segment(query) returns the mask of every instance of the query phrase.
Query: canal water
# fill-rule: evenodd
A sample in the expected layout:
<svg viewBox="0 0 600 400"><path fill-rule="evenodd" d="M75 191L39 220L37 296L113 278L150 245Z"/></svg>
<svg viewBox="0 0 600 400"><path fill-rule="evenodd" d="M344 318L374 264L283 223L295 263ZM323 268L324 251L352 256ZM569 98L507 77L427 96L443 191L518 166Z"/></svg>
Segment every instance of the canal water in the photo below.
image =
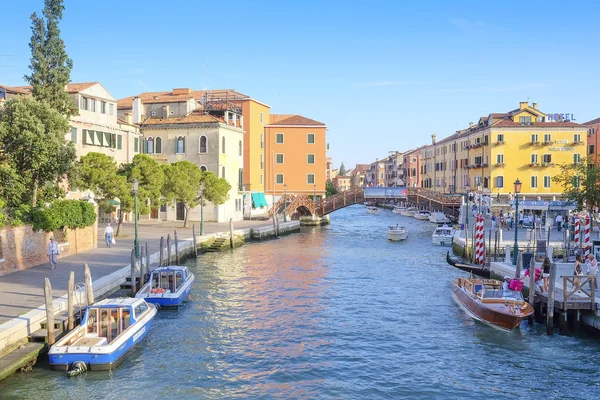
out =
<svg viewBox="0 0 600 400"><path fill-rule="evenodd" d="M433 224L382 211L380 215L367 215L364 206L353 206L333 213L330 227L304 229L302 233L260 243L254 243L229 252L205 255L188 264L197 277L190 300L177 311L161 310L144 343L120 367L111 372L89 372L75 378L67 378L64 373L49 370L46 364L37 365L33 373L18 374L0 384L0 399L221 399L225 398L352 399L507 399L511 398L588 399L600 398L600 341L587 337L546 336L544 325L528 326L525 321L519 330L509 335L471 321L451 299L450 282L463 273L445 263L445 248L431 246ZM404 243L390 243L385 236L388 224L406 224L410 235Z"/></svg>

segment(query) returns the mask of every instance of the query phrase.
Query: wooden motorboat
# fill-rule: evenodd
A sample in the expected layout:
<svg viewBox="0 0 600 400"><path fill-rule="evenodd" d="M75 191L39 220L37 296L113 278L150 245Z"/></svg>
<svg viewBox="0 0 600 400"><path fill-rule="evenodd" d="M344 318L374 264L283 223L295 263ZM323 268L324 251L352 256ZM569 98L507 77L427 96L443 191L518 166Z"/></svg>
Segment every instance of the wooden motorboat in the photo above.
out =
<svg viewBox="0 0 600 400"><path fill-rule="evenodd" d="M408 232L405 226L396 225L394 226L389 226L388 229L388 240L393 241L398 241L405 240L407 237Z"/></svg>
<svg viewBox="0 0 600 400"><path fill-rule="evenodd" d="M450 223L450 219L442 212L433 212L429 217L429 221L434 223L441 224L445 224Z"/></svg>
<svg viewBox="0 0 600 400"><path fill-rule="evenodd" d="M163 307L175 307L180 305L190 293L194 280L194 275L184 266L167 266L155 268L152 272L148 283L144 285L136 295L137 298L145 298L146 302L157 304Z"/></svg>
<svg viewBox="0 0 600 400"><path fill-rule="evenodd" d="M517 328L523 319L533 314L534 311L532 306L524 301L520 291L502 290L502 282L490 279L472 278L457 278L452 285L452 295L457 304L471 317L476 320L494 328L509 332Z"/></svg>
<svg viewBox="0 0 600 400"><path fill-rule="evenodd" d="M448 250L447 255L447 262L451 265L464 271L472 273L480 276L486 278L490 278L490 270L481 265L466 263L461 261L453 260L450 256Z"/></svg>

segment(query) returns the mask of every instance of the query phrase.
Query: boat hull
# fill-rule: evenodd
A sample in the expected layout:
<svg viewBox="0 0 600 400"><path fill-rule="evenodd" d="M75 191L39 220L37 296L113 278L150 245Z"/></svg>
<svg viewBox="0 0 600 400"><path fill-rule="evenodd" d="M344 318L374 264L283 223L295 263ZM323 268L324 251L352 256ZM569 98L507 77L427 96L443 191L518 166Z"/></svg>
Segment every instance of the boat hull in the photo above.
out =
<svg viewBox="0 0 600 400"><path fill-rule="evenodd" d="M489 326L509 333L519 326L521 322L526 316L510 315L503 313L496 312L486 307L483 304L472 297L455 283L452 283L452 296L456 303L472 318Z"/></svg>
<svg viewBox="0 0 600 400"><path fill-rule="evenodd" d="M427 215L419 214L415 214L413 215L415 219L422 220L427 220L429 217Z"/></svg>
<svg viewBox="0 0 600 400"><path fill-rule="evenodd" d="M413 217L415 213L414 211L403 211L399 213L403 216L412 217Z"/></svg>
<svg viewBox="0 0 600 400"><path fill-rule="evenodd" d="M393 241L401 241L406 239L407 237L408 232L395 232L391 231L389 232L388 233L388 240Z"/></svg>
<svg viewBox="0 0 600 400"><path fill-rule="evenodd" d="M453 240L453 237L451 236L432 236L432 244L437 245L445 246L446 245L451 245Z"/></svg>
<svg viewBox="0 0 600 400"><path fill-rule="evenodd" d="M449 255L449 250L447 253L447 262L451 265L466 272L472 273L485 278L490 278L490 270L479 265L463 263L458 261L453 260Z"/></svg>
<svg viewBox="0 0 600 400"><path fill-rule="evenodd" d="M180 305L188 296L191 291L193 284L194 278L195 280L193 273L188 280L177 293L173 294L156 294L148 293L147 289L142 295L142 290L135 296L143 298L147 301L146 302L159 305L161 307L176 307Z"/></svg>
<svg viewBox="0 0 600 400"><path fill-rule="evenodd" d="M401 214L405 211L397 209L393 209L392 211L394 214L398 214L403 215Z"/></svg>

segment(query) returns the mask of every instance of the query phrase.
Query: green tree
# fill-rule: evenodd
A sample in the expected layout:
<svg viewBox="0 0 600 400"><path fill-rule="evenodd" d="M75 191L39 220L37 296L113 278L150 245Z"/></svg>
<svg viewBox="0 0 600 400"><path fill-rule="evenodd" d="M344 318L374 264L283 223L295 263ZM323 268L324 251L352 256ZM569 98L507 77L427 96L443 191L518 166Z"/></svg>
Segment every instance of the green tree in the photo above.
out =
<svg viewBox="0 0 600 400"><path fill-rule="evenodd" d="M202 172L198 166L188 161L181 161L168 165L169 164L162 165L165 176L165 183L162 189L162 193L165 199L170 202L175 201L183 203L185 208L185 218L183 228L187 227L189 211L200 203L200 199L198 195L200 187L201 180L203 176ZM205 185L205 192L209 189Z"/></svg>
<svg viewBox="0 0 600 400"><path fill-rule="evenodd" d="M229 198L228 194L231 189L231 186L227 180L223 178L218 178L214 173L210 172L204 172L201 180L204 184L204 190L203 192L205 200L217 205L225 203Z"/></svg>
<svg viewBox="0 0 600 400"><path fill-rule="evenodd" d="M568 200L577 203L577 211L588 210L592 210L596 207L600 206L600 167L594 164L588 165L584 159L578 162L560 165L560 172L551 179L562 186L564 195Z"/></svg>
<svg viewBox="0 0 600 400"><path fill-rule="evenodd" d="M27 186L27 192L30 196L32 207L36 206L39 186L49 181L60 182L70 170L76 155L74 144L65 140L65 135L69 128L69 122L59 112L51 108L47 104L26 96L22 96L8 100L0 111L0 155L9 166L20 175L21 182Z"/></svg>
<svg viewBox="0 0 600 400"><path fill-rule="evenodd" d="M35 11L31 16L31 23L32 34L30 42L31 55L30 66L31 74L24 77L27 82L32 86L32 94L35 99L47 103L65 117L77 114L77 106L67 93L65 87L70 81L70 74L73 64L66 52L65 44L60 35L59 23L62 19L64 9L63 0L45 0L41 18Z"/></svg>
<svg viewBox="0 0 600 400"><path fill-rule="evenodd" d="M329 197L333 195L337 194L337 190L331 180L327 180L326 183L326 197Z"/></svg>
<svg viewBox="0 0 600 400"><path fill-rule="evenodd" d="M340 167L338 173L340 176L345 176L346 172L346 170L343 162L342 162Z"/></svg>
<svg viewBox="0 0 600 400"><path fill-rule="evenodd" d="M165 175L163 170L160 165L153 159L147 155L143 154L138 154L133 157L132 163L121 165L120 174L127 176L128 181L132 182L136 178L139 183L139 188L138 197L144 200L148 200L150 204L150 208L155 209L161 205L162 199L162 190L165 180ZM145 209L144 215L151 211ZM144 207L147 201L143 201Z"/></svg>

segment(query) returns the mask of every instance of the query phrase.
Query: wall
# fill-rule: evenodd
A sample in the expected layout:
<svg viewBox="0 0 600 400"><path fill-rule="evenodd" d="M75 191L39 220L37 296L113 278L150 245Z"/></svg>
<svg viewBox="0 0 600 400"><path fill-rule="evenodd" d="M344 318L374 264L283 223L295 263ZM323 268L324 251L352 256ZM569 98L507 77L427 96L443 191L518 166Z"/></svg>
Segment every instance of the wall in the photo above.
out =
<svg viewBox="0 0 600 400"><path fill-rule="evenodd" d="M6 227L0 229L0 243L1 249L0 254L3 259L0 263L0 276L8 274L16 271L25 269L48 262L47 251L47 246L50 238L54 234L41 231L37 232L33 231L30 225L16 227ZM97 247L97 236L98 228L97 221L92 226L82 229L68 229L66 237L67 242L59 243L60 258L86 251Z"/></svg>
<svg viewBox="0 0 600 400"><path fill-rule="evenodd" d="M264 139L265 134L264 127L269 121L270 117L270 107L251 99L245 100L242 104L242 113L244 120L244 128L245 132L244 137L244 183L250 186L245 188L251 191L260 192L264 191L265 173L265 167L261 168L261 155L265 158ZM261 135L263 143L261 147ZM261 112L262 114L262 122L261 119Z"/></svg>

